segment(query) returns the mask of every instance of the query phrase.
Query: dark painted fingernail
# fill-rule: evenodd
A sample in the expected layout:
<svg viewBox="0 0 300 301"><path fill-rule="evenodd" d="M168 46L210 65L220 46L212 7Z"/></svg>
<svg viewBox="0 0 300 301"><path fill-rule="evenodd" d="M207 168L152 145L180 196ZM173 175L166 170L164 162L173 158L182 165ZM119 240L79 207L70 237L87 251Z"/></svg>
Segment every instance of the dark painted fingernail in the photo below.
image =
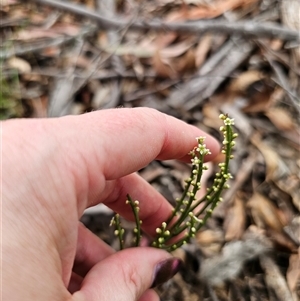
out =
<svg viewBox="0 0 300 301"><path fill-rule="evenodd" d="M161 262L156 265L154 275L154 279L151 288L153 288L165 282L173 277L179 270L183 263L180 259L176 258L171 258Z"/></svg>

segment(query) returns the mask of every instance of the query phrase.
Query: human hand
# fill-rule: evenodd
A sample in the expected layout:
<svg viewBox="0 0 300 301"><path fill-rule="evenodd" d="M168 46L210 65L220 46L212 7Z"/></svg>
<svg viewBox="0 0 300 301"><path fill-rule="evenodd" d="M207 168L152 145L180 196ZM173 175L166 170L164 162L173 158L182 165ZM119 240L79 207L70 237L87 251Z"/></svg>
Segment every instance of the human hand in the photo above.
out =
<svg viewBox="0 0 300 301"><path fill-rule="evenodd" d="M148 288L172 277L178 268L179 261L164 251L152 248L133 248L116 252L78 222L85 209L99 203L103 203L126 218L132 220L132 214L129 207L125 205L126 193L140 200L140 217L143 221L143 230L153 236L156 228L171 214L171 207L167 201L145 181L134 172L144 167L153 160L178 159L189 162L187 154L196 144L195 136L207 135L206 142L212 153L207 159L211 159L219 150L218 142L200 130L181 121L151 109L141 108L138 109L115 109L90 113L75 117L71 116L55 119L44 119L10 120L2 123L2 294L3 300L59 300L86 301L141 300L154 301L159 299L155 291Z"/></svg>

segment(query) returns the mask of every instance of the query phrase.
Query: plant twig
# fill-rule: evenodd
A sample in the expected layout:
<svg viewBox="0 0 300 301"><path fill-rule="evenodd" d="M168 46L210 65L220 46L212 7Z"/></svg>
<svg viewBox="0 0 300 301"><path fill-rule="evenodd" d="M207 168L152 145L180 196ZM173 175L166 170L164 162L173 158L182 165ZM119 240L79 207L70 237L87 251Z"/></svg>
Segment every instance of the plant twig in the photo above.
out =
<svg viewBox="0 0 300 301"><path fill-rule="evenodd" d="M25 45L13 45L13 47L0 51L0 60L7 59L13 56L20 56L29 53L34 53L42 50L49 47L53 47L62 45L77 39L85 36L91 33L95 30L95 26L88 26L83 28L81 32L78 35L74 36L63 36L58 38L52 39L47 40L42 42L40 41Z"/></svg>
<svg viewBox="0 0 300 301"><path fill-rule="evenodd" d="M190 176L186 181L185 187L181 197L176 200L176 206L173 208L172 213L168 219L162 223L160 227L156 228L156 236L151 246L169 251L173 251L185 244L189 242L206 222L218 204L222 201L221 194L223 190L229 188L227 181L232 177L229 171L229 161L233 158L232 151L235 144L234 140L238 135L233 130L234 120L221 113L220 117L223 121L224 125L220 129L224 136L222 153L225 154L225 161L219 164L219 171L216 175L212 187L208 189L204 197L199 200L196 199L196 194L201 187L201 180L204 170L208 169L204 162L205 156L210 154L210 150L206 148L205 137L197 137L197 146L188 154L191 156L192 168ZM141 237L141 221L139 217L139 201L133 201L128 194L126 204L130 205L133 213L136 227L134 228L135 242L135 246L139 246ZM122 238L123 232L118 217L113 219L112 223L116 226L115 234L119 236L120 244L122 248ZM196 213L193 211L201 204L204 206Z"/></svg>
<svg viewBox="0 0 300 301"><path fill-rule="evenodd" d="M119 214L115 214L112 219L110 224L111 226L114 225L116 229L115 228L114 235L118 237L120 250L124 249L124 235L125 231L124 228L122 228Z"/></svg>
<svg viewBox="0 0 300 301"><path fill-rule="evenodd" d="M298 32L275 24L269 23L259 24L252 21L242 22L230 22L222 20L210 20L181 23L167 23L161 20L155 20L149 21L142 20L138 21L132 22L131 29L146 30L150 29L155 30L167 30L181 32L201 33L209 31L214 32L230 34L235 33L247 36L260 37L275 37L284 40L293 40L300 41L300 37ZM109 19L85 8L84 6L72 4L66 1L44 0L32 0L32 1L76 14L87 18L96 22L104 29L122 29L128 25L128 21L121 18Z"/></svg>
<svg viewBox="0 0 300 301"><path fill-rule="evenodd" d="M139 217L139 203L136 199L136 201L133 201L131 197L128 194L126 204L129 204L131 207L132 211L134 215L135 223L136 227L134 228L135 242L134 240L135 246L139 246L140 245L141 235L141 226L142 222Z"/></svg>

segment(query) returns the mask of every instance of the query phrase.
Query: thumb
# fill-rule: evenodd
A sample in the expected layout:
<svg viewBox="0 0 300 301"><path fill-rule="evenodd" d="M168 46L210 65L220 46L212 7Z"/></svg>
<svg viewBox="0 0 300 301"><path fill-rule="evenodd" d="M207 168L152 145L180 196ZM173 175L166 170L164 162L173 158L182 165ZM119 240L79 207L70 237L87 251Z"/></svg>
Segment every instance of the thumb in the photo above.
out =
<svg viewBox="0 0 300 301"><path fill-rule="evenodd" d="M175 275L178 271L181 265L181 260L173 257L168 253L158 249L141 247L139 248L131 248L115 253L96 264L88 273L84 279L80 290L73 295L73 301L100 301L137 301L149 288L154 287L166 281ZM147 294L147 296L153 295L153 299L148 301L157 300L154 294Z"/></svg>

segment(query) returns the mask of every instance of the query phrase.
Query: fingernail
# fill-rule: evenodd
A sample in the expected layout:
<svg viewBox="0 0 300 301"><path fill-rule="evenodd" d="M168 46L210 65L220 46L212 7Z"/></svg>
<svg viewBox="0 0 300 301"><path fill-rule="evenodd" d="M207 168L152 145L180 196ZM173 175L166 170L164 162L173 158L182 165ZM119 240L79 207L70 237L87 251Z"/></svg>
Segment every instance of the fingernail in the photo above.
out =
<svg viewBox="0 0 300 301"><path fill-rule="evenodd" d="M181 259L176 258L172 258L163 261L157 264L155 268L154 277L153 284L152 282L151 288L153 288L165 282L173 277L179 270L183 263Z"/></svg>

